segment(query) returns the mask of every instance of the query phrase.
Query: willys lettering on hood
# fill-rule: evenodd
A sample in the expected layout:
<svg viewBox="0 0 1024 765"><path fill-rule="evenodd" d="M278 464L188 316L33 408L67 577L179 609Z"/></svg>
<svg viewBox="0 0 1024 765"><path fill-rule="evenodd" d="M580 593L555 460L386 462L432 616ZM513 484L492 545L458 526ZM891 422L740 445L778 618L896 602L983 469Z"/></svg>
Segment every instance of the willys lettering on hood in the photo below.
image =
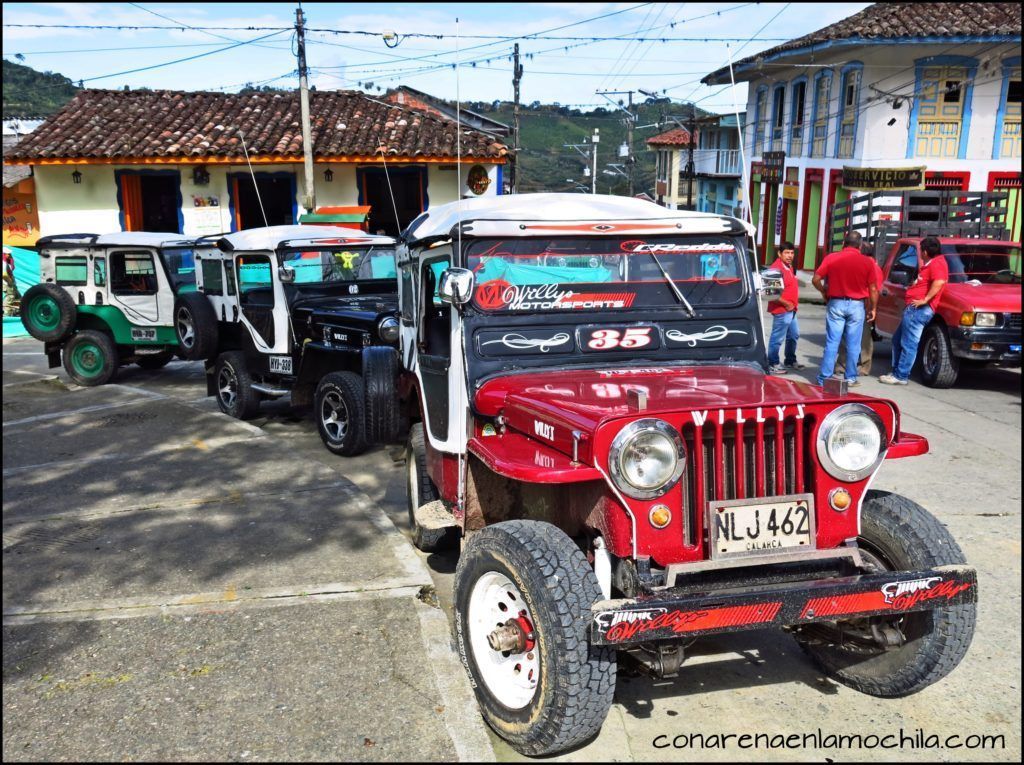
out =
<svg viewBox="0 0 1024 765"><path fill-rule="evenodd" d="M810 407L818 403L836 401L819 387L800 381L768 376L755 367L722 365L681 368L651 368L594 370L552 371L509 375L493 379L483 385L476 396L476 409L483 416L492 417L502 413L512 428L561 449L572 449L572 431L593 435L604 421L625 416L666 417L677 425L692 423L696 426L729 422L761 422L787 418L804 419ZM639 393L646 399L646 408L639 412L634 405ZM855 400L848 396L843 401Z"/></svg>

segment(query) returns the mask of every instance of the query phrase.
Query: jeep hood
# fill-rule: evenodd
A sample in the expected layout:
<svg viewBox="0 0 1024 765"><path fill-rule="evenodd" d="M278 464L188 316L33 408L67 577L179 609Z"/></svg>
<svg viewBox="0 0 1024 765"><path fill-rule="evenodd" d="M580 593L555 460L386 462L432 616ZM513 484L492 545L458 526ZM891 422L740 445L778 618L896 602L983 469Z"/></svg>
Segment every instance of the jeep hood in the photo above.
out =
<svg viewBox="0 0 1024 765"><path fill-rule="evenodd" d="M988 284L972 285L968 283L946 284L942 299L945 305L964 311L1007 313L1020 313L1022 301L1021 284Z"/></svg>
<svg viewBox="0 0 1024 765"><path fill-rule="evenodd" d="M830 402L844 403L866 399L853 394L840 398L826 393L822 388L800 379L770 376L754 365L714 365L703 366L630 369L621 367L591 370L553 370L536 373L513 374L491 379L482 385L475 398L475 408L480 415L491 417L501 415L514 427L534 436L534 429L552 425L560 432L578 430L592 435L604 421L620 417L638 415L635 392L647 395L643 415L653 417L669 412L779 406L790 404L812 405Z"/></svg>

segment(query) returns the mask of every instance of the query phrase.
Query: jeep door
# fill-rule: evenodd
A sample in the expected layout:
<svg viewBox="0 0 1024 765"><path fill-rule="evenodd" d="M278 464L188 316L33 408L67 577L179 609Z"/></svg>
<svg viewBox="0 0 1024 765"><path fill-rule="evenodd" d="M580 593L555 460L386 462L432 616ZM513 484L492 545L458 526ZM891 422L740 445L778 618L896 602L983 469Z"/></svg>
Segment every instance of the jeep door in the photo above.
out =
<svg viewBox="0 0 1024 765"><path fill-rule="evenodd" d="M908 288L916 279L918 271L918 249L915 241L903 241L898 242L884 272L884 276L876 313L876 326L879 331L889 335L893 334L901 322L905 304L905 295ZM897 281L893 280L893 274L898 274Z"/></svg>
<svg viewBox="0 0 1024 765"><path fill-rule="evenodd" d="M262 353L289 353L289 322L288 309L282 286L276 272L276 257L268 253L240 253L235 256L234 269L240 312L239 319L246 328L256 350Z"/></svg>
<svg viewBox="0 0 1024 765"><path fill-rule="evenodd" d="M237 298L232 261L221 258L215 248L204 248L196 250L196 288L207 297L219 322L234 323L239 321L239 308Z"/></svg>
<svg viewBox="0 0 1024 765"><path fill-rule="evenodd" d="M107 257L107 277L109 284L109 303L120 310L130 323L143 326L172 325L173 307L173 292L162 267L158 266L156 254L152 249L138 249L110 250Z"/></svg>
<svg viewBox="0 0 1024 765"><path fill-rule="evenodd" d="M418 264L414 326L415 334L403 331L403 359L412 359L411 369L418 379L422 398L421 402L426 434L432 447L444 452L461 452L466 446L465 428L467 413L467 392L465 388L464 355L462 344L462 317L456 309L440 300L438 293L440 276L451 264L451 249L449 245L433 251ZM403 298L403 317L407 319L410 308Z"/></svg>

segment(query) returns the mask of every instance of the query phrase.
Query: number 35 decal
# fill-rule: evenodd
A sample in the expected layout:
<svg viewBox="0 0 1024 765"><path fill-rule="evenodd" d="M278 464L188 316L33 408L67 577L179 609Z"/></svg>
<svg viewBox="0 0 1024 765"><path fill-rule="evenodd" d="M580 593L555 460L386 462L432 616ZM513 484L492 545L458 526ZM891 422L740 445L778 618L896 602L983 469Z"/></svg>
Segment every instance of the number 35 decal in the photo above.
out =
<svg viewBox="0 0 1024 765"><path fill-rule="evenodd" d="M585 344L586 349L597 351L612 350L629 350L657 346L656 336L652 336L653 327L631 327L629 328L603 328L590 331L589 338Z"/></svg>

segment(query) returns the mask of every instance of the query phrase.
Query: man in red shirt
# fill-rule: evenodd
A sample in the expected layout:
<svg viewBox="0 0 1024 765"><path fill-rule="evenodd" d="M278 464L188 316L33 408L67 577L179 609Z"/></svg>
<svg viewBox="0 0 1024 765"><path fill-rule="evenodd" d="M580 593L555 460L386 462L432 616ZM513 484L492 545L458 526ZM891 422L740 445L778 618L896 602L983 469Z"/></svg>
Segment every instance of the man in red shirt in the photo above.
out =
<svg viewBox="0 0 1024 765"><path fill-rule="evenodd" d="M874 322L866 322L862 332L860 356L858 363L859 376L865 376L870 375L873 357L874 337ZM865 242L861 248L862 253L871 260L875 273L876 286L881 293L884 277L882 270L874 258L874 248ZM846 362L845 346L841 344L838 352L837 368L845 370Z"/></svg>
<svg viewBox="0 0 1024 765"><path fill-rule="evenodd" d="M861 253L862 236L856 231L846 234L843 249L826 255L811 281L826 300L826 345L817 381L820 386L834 373L840 342L844 343L847 353L845 377L850 386L859 385L857 363L865 320L873 322L878 298L878 289L875 278L875 268L870 260Z"/></svg>
<svg viewBox="0 0 1024 765"><path fill-rule="evenodd" d="M906 308L900 324L892 338L892 372L879 378L881 383L894 385L907 385L912 367L916 359L919 342L925 328L933 317L948 279L948 266L941 254L941 244L935 236L928 236L921 241L921 265L916 282L905 293Z"/></svg>
<svg viewBox="0 0 1024 765"><path fill-rule="evenodd" d="M797 308L799 287L793 268L796 253L794 245L788 241L781 245L778 257L769 267L782 273L783 290L780 296L768 304L768 310L773 316L773 324L768 345L769 374L787 374L787 368L800 369L805 367L796 361L796 347L799 336L799 328L797 318ZM785 342L784 366L780 365L780 350Z"/></svg>

